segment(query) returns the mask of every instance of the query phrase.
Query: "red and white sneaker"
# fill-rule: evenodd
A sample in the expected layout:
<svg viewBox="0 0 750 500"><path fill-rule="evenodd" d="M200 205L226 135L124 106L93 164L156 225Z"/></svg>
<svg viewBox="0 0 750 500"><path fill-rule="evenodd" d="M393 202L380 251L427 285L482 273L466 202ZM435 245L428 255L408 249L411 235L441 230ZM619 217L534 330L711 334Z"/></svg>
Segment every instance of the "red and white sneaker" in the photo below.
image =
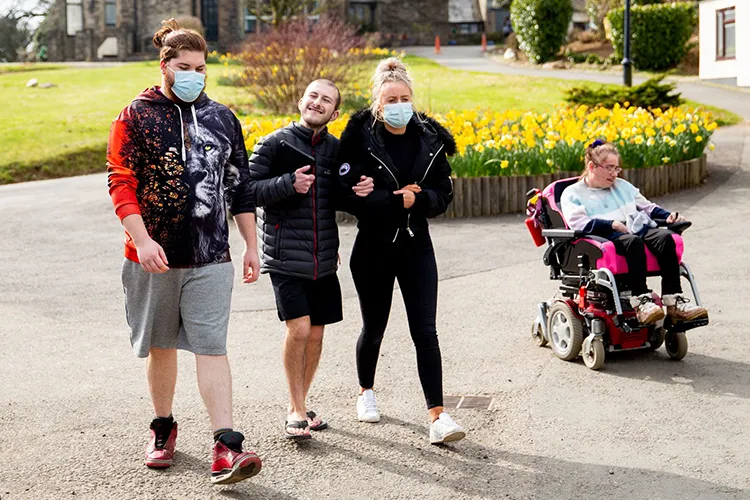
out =
<svg viewBox="0 0 750 500"><path fill-rule="evenodd" d="M241 451L241 444L244 438L240 432L232 432L224 434L221 439L214 444L213 451L213 460L211 478L212 484L229 484L238 482L247 479L256 475L260 472L262 464L260 458L253 452L249 452ZM230 443L233 449L230 449L223 441Z"/></svg>
<svg viewBox="0 0 750 500"><path fill-rule="evenodd" d="M145 461L146 466L152 468L167 468L171 466L175 451L176 441L178 430L177 422L174 422L170 429L156 419L151 424L150 431L152 435L146 448Z"/></svg>

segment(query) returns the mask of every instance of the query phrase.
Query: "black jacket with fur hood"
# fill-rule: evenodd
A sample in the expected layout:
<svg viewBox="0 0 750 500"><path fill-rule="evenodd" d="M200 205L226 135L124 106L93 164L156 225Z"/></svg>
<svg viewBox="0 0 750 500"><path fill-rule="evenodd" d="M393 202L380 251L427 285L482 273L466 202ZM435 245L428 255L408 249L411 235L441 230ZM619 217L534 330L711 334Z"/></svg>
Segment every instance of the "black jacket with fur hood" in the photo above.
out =
<svg viewBox="0 0 750 500"><path fill-rule="evenodd" d="M447 157L456 153L456 143L450 132L435 120L421 113L415 113L410 124L416 124L419 132L419 152L408 184L418 184L423 190L416 195L415 202L410 209L404 209L403 196L392 194L404 186L398 183L400 175L385 148L384 141L385 125L374 118L370 110L366 108L351 117L341 137L339 160L339 178L342 195L341 208L357 217L359 230L382 233L394 239L401 230L410 233L428 228L427 219L443 214L453 199L453 184L451 178L451 169ZM372 177L374 181L374 191L364 199L352 194L351 187L359 181L361 175Z"/></svg>

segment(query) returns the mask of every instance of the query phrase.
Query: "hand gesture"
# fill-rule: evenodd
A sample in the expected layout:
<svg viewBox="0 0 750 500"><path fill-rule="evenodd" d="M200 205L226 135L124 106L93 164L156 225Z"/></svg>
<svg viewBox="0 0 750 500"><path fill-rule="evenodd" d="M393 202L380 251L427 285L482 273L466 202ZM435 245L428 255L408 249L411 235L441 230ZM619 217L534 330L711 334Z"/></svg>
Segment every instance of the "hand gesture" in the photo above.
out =
<svg viewBox="0 0 750 500"><path fill-rule="evenodd" d="M410 189L407 189L408 186L406 187L394 192L395 195L403 195L404 208L409 209L412 207L416 199L416 196L414 191Z"/></svg>
<svg viewBox="0 0 750 500"><path fill-rule="evenodd" d="M369 195L374 189L374 183L373 178L364 176L360 176L360 182L356 185L352 187L355 194L360 197L365 197Z"/></svg>
<svg viewBox="0 0 750 500"><path fill-rule="evenodd" d="M256 282L258 280L260 273L260 266L258 254L256 249L250 249L246 247L243 253L243 283L247 284Z"/></svg>
<svg viewBox="0 0 750 500"><path fill-rule="evenodd" d="M148 238L139 244L136 244L137 253L139 261L143 269L147 272L157 274L162 274L169 270L167 258L163 248L151 238Z"/></svg>
<svg viewBox="0 0 750 500"><path fill-rule="evenodd" d="M412 192L416 194L421 192L422 190L420 186L416 184L411 184L406 186L405 186L401 189L403 190L407 190Z"/></svg>
<svg viewBox="0 0 750 500"><path fill-rule="evenodd" d="M617 232L620 233L626 234L630 233L626 225L621 222L617 221L613 221L612 226L612 230Z"/></svg>
<svg viewBox="0 0 750 500"><path fill-rule="evenodd" d="M295 177L294 188L296 192L302 194L306 194L314 181L315 177L313 174L305 174L311 167L308 165L295 170Z"/></svg>

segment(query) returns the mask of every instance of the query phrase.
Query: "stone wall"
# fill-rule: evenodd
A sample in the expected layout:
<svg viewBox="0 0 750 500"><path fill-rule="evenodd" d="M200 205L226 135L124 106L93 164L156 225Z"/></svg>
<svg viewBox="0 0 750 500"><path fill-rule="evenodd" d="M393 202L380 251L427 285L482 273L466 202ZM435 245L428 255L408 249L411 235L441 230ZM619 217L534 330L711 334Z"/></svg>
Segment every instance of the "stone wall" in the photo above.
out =
<svg viewBox="0 0 750 500"><path fill-rule="evenodd" d="M376 18L377 29L385 36L389 34L406 36L406 43L431 44L437 34L446 40L450 36L451 28L449 21L449 0L382 0L377 3Z"/></svg>

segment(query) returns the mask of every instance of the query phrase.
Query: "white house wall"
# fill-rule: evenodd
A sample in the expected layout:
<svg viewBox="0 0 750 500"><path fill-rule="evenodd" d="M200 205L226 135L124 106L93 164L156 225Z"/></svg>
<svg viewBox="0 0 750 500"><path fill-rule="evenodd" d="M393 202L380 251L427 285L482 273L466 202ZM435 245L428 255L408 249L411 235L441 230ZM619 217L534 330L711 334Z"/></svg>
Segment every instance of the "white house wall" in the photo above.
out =
<svg viewBox="0 0 750 500"><path fill-rule="evenodd" d="M750 86L750 0L705 0L700 3L700 55L699 74L701 79L713 79L736 78L738 86ZM716 61L717 28L716 11L735 6L736 60Z"/></svg>

